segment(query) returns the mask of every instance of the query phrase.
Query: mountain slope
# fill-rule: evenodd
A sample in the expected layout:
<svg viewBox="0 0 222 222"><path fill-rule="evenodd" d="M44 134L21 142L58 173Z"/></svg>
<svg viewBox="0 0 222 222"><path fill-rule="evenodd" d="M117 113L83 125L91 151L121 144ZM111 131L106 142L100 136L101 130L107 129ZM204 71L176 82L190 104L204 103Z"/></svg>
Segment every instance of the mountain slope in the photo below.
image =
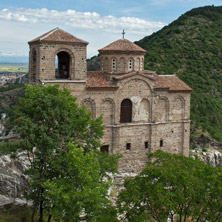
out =
<svg viewBox="0 0 222 222"><path fill-rule="evenodd" d="M207 131L215 138L220 141L222 141L222 7L208 6L194 9L181 16L169 25L157 32L136 42L139 46L149 51L148 52L145 58L145 69L154 70L161 74L176 74L193 89L191 101L191 111L192 129L200 129L204 132Z"/></svg>

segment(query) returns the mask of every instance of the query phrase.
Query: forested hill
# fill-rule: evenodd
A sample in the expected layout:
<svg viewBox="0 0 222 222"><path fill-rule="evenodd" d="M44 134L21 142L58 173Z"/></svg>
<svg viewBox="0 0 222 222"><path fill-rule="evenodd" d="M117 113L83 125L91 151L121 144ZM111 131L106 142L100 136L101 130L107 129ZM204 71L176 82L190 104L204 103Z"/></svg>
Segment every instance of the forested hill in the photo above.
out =
<svg viewBox="0 0 222 222"><path fill-rule="evenodd" d="M136 42L140 46L148 51L148 52L145 58L145 69L154 70L161 74L176 74L189 85L193 89L191 103L191 109L192 129L200 127L204 131L208 131L213 137L222 142L222 7L206 6L207 7L196 8L189 11L170 24L159 31Z"/></svg>

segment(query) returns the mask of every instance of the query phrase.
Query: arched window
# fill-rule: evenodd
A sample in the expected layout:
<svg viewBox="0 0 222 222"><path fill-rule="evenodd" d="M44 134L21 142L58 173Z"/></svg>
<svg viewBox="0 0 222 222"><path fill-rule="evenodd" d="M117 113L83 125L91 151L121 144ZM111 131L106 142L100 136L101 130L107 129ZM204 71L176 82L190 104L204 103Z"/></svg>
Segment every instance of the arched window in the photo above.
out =
<svg viewBox="0 0 222 222"><path fill-rule="evenodd" d="M94 100L90 98L87 98L83 100L82 104L85 105L88 110L92 113L92 117L95 118L96 118L96 105Z"/></svg>
<svg viewBox="0 0 222 222"><path fill-rule="evenodd" d="M62 51L57 54L56 63L58 63L58 68L56 68L55 72L56 78L61 79L67 79L71 76L69 75L70 65L70 57L68 53L64 51ZM57 64L56 65L57 67Z"/></svg>
<svg viewBox="0 0 222 222"><path fill-rule="evenodd" d="M140 65L140 70L143 70L144 59L142 59Z"/></svg>
<svg viewBox="0 0 222 222"><path fill-rule="evenodd" d="M116 59L114 57L112 60L112 70L115 71L116 69Z"/></svg>
<svg viewBox="0 0 222 222"><path fill-rule="evenodd" d="M120 122L123 123L127 123L132 122L132 104L131 100L127 99L124 99L121 104Z"/></svg>
<svg viewBox="0 0 222 222"><path fill-rule="evenodd" d="M104 71L104 59L102 57L100 61L101 61L101 71Z"/></svg>
<svg viewBox="0 0 222 222"><path fill-rule="evenodd" d="M121 72L125 72L125 58L121 57L119 62L119 66L118 70Z"/></svg>
<svg viewBox="0 0 222 222"><path fill-rule="evenodd" d="M109 61L107 57L104 59L103 70L104 71L109 71L110 70L109 67Z"/></svg>
<svg viewBox="0 0 222 222"><path fill-rule="evenodd" d="M137 58L136 61L136 65L135 69L136 71L140 71L141 70L140 67L140 58Z"/></svg>
<svg viewBox="0 0 222 222"><path fill-rule="evenodd" d="M36 77L37 65L37 54L35 49L33 49L32 54L32 68L31 79L34 83L36 81Z"/></svg>
<svg viewBox="0 0 222 222"><path fill-rule="evenodd" d="M128 62L128 71L133 71L133 59L131 57Z"/></svg>

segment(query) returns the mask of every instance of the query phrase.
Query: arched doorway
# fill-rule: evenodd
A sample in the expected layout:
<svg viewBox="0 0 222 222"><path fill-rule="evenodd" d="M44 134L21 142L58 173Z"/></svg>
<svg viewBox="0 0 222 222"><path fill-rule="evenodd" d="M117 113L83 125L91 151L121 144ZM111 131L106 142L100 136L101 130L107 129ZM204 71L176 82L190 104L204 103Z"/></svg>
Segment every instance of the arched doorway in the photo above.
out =
<svg viewBox="0 0 222 222"><path fill-rule="evenodd" d="M59 79L66 79L70 78L70 57L68 53L64 51L62 51L58 53L56 57L56 63L55 61L56 65L55 72L55 77Z"/></svg>
<svg viewBox="0 0 222 222"><path fill-rule="evenodd" d="M121 104L120 122L121 123L128 123L132 122L132 104L131 100L127 99L124 99Z"/></svg>

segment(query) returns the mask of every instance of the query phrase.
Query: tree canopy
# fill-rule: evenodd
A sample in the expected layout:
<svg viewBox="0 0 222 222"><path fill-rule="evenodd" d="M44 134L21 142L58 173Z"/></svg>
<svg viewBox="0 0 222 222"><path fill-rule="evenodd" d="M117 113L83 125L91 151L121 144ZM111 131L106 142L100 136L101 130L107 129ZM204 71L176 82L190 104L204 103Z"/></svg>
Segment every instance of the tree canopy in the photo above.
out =
<svg viewBox="0 0 222 222"><path fill-rule="evenodd" d="M93 152L85 153L83 149L75 147L74 145L70 144L70 151L64 156L58 158L57 164L60 165L64 161L68 164L63 176L50 179L44 183L44 189L46 190L44 196L50 200L49 203L48 212L56 221L75 222L84 220L89 221L94 221L103 222L110 221L114 222L117 221L116 216L116 210L111 205L111 203L108 198L108 193L107 191L111 185L110 182L102 182L101 179L100 170L101 166Z"/></svg>
<svg viewBox="0 0 222 222"><path fill-rule="evenodd" d="M133 179L127 179L124 184L125 188L120 194L118 202L122 213L128 221L139 222L153 220L158 221L165 221L169 216L173 222L177 216L177 221L183 222L188 221L212 221L222 221L222 207L221 203L222 199L222 195L221 191L222 187L221 181L222 175L222 170L219 168L215 168L201 161L179 155L166 153L161 151L158 151L149 155L147 166L140 174Z"/></svg>
<svg viewBox="0 0 222 222"><path fill-rule="evenodd" d="M116 172L118 156L112 156L102 153L97 150L100 145L100 138L102 137L104 128L101 117L93 119L91 112L87 110L85 106L78 106L76 98L71 95L68 89L59 89L59 85L35 86L27 85L25 97L20 100L13 110L11 118L11 123L15 126L14 131L18 134L20 138L15 145L7 143L0 145L9 147L9 151L26 151L30 161L30 169L26 172L29 176L30 190L30 197L33 201L33 210L32 221L34 221L34 216L39 210L39 222L43 222L44 212L49 214L48 221L51 221L52 215L57 216L56 212L62 207L68 207L67 200L69 194L75 201L70 202L73 208L79 208L70 212L75 212L75 218L81 214L84 207L88 218L94 211L102 213L102 208L111 210L108 200L101 201L101 198L106 198L106 193L108 189L109 179L106 172ZM59 202L57 194L70 189L70 193L61 195ZM89 202L94 203L89 210ZM69 221L64 212L65 221ZM98 195L93 195L92 192L97 192ZM106 183L102 178L107 177ZM71 214L66 210L67 215Z"/></svg>

